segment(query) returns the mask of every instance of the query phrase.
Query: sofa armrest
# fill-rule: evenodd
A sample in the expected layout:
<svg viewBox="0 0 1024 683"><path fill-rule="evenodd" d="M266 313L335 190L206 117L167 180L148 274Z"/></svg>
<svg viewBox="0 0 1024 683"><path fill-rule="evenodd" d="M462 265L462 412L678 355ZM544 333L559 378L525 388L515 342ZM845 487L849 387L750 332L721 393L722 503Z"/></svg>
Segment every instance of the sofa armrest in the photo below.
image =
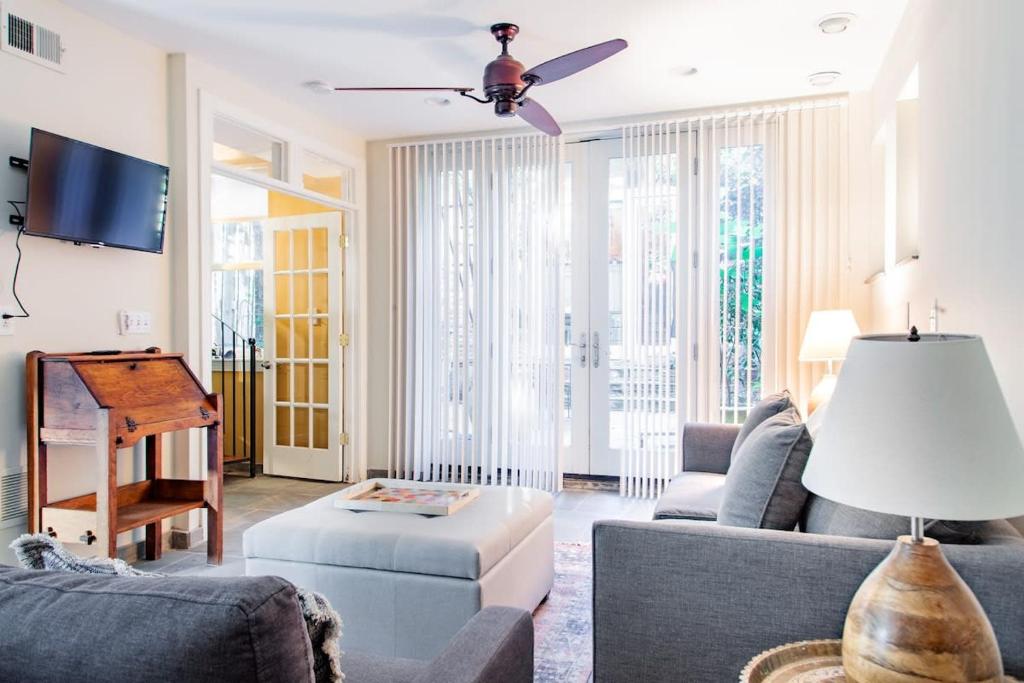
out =
<svg viewBox="0 0 1024 683"><path fill-rule="evenodd" d="M697 471L722 474L727 472L730 463L732 449L740 430L740 425L703 423L687 423L683 425L682 438L682 453L683 471Z"/></svg>
<svg viewBox="0 0 1024 683"><path fill-rule="evenodd" d="M594 524L594 683L734 680L750 658L768 648L796 640L841 637L847 607L864 578L888 554L893 542L765 530L747 529L688 522L601 522ZM1024 546L1018 542L1001 545L943 546L946 556L973 590L990 618L1000 643L1007 675L1024 675L1024 580L1020 570L1024 563Z"/></svg>
<svg viewBox="0 0 1024 683"><path fill-rule="evenodd" d="M454 637L442 653L415 679L416 683L483 683L494 681L513 683L529 683L533 682L534 656L534 644L533 623L530 613L524 610L510 607L487 607L476 614Z"/></svg>

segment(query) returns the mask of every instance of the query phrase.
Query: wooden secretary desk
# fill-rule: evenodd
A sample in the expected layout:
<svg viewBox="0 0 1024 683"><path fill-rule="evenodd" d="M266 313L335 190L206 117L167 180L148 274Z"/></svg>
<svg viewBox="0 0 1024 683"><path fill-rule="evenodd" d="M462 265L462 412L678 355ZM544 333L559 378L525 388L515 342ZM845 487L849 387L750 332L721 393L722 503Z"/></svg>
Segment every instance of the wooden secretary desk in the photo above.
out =
<svg viewBox="0 0 1024 683"><path fill-rule="evenodd" d="M207 393L179 354L162 353L156 348L138 352L105 352L54 354L32 351L26 357L29 533L45 532L80 553L117 557L117 534L145 526L145 559L159 559L162 540L162 519L196 509L207 508L208 561L219 565L222 560L222 520L223 482L221 395ZM92 446L95 450L96 492L51 502L47 493L48 448L63 445ZM192 428L206 428L208 447L206 480L162 479L162 434ZM125 485L117 485L117 451L130 448L145 439L145 479Z"/></svg>

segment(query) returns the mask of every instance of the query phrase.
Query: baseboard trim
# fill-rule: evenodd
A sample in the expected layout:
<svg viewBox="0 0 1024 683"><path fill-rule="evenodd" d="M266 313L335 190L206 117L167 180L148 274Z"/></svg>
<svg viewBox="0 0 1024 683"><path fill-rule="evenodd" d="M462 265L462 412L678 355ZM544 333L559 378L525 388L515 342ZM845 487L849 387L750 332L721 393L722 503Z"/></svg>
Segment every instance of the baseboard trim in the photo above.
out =
<svg viewBox="0 0 1024 683"><path fill-rule="evenodd" d="M618 492L620 489L620 478L616 476L571 474L567 473L563 475L563 489L572 490L589 490Z"/></svg>
<svg viewBox="0 0 1024 683"><path fill-rule="evenodd" d="M563 488L581 490L620 491L620 477L612 475L591 475L563 473ZM367 478L371 479L378 478L388 478L388 471L379 469L367 469Z"/></svg>

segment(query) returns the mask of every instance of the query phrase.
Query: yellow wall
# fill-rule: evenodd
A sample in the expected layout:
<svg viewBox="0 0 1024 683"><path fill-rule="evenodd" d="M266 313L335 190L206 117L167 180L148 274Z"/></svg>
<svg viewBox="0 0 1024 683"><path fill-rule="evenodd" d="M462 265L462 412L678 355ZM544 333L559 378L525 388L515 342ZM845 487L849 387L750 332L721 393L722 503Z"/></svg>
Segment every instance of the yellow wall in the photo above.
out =
<svg viewBox="0 0 1024 683"><path fill-rule="evenodd" d="M331 207L291 195L279 192L271 191L268 195L268 217L273 218L300 215L323 213L332 211Z"/></svg>
<svg viewBox="0 0 1024 683"><path fill-rule="evenodd" d="M249 403L247 394L249 378L242 368L243 363L239 361L233 388L231 379L230 362L226 360L223 371L215 369L212 376L213 391L222 394L224 403L224 457L225 461L245 457L245 442L248 436ZM257 463L263 463L263 370L257 367L256 378L256 420L255 451ZM237 393L235 409L232 416L232 389Z"/></svg>

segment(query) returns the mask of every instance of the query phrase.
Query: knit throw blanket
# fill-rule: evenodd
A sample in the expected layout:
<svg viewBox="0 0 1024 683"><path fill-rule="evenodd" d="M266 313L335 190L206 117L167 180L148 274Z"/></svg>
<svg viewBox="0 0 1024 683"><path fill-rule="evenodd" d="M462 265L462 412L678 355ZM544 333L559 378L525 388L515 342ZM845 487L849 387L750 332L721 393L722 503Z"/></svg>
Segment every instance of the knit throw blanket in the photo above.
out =
<svg viewBox="0 0 1024 683"><path fill-rule="evenodd" d="M137 570L122 560L99 557L82 558L66 550L59 541L44 534L23 534L9 545L22 567L29 569L123 576L146 576L157 577L163 575Z"/></svg>
<svg viewBox="0 0 1024 683"><path fill-rule="evenodd" d="M44 534L23 534L9 545L22 567L28 569L58 571L116 576L163 577L163 574L141 571L132 567L122 560L97 557L82 558L66 550L59 541ZM338 614L320 593L296 587L297 595L313 650L315 680L319 683L337 683L345 679L340 667L341 653L339 644L342 633L342 623Z"/></svg>

